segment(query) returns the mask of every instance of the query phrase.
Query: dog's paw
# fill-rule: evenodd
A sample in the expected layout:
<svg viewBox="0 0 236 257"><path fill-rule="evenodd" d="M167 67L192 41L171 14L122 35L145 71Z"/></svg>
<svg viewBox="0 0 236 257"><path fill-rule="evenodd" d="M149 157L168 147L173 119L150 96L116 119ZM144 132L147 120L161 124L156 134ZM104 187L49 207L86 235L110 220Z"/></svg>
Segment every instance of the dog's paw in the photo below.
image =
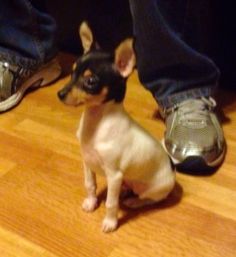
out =
<svg viewBox="0 0 236 257"><path fill-rule="evenodd" d="M89 197L85 199L82 205L82 209L87 212L92 212L97 208L98 204L97 198L95 197Z"/></svg>
<svg viewBox="0 0 236 257"><path fill-rule="evenodd" d="M115 217L114 219L109 218L105 218L103 221L102 226L102 231L106 233L112 232L117 229L118 225L118 221Z"/></svg>

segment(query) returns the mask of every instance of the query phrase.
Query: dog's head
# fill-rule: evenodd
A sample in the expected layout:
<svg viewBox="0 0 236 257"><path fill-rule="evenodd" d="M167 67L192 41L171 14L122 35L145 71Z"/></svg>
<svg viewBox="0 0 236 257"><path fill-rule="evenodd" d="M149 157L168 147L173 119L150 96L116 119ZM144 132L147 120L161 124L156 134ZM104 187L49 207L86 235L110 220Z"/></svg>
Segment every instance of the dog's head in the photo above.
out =
<svg viewBox="0 0 236 257"><path fill-rule="evenodd" d="M135 56L133 48L133 39L127 39L120 43L120 45L115 49L114 53L109 53L101 50L96 42L94 41L92 32L87 23L83 22L79 28L79 32L82 43L84 54L74 63L71 79L67 85L61 90L58 93L60 100L67 104L76 106L80 104L85 104L91 106L99 105L112 100L116 102L120 102L124 99L126 86L126 80L133 70L135 65Z"/></svg>

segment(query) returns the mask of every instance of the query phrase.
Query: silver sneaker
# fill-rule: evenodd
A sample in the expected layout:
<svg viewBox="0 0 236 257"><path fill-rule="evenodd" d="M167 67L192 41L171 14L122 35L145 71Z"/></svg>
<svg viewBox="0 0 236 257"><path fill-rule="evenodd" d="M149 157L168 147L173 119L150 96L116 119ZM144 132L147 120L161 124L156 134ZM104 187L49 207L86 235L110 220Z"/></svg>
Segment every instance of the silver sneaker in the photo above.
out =
<svg viewBox="0 0 236 257"><path fill-rule="evenodd" d="M192 99L184 101L172 108L165 110L165 115L166 129L164 142L164 146L175 164L179 164L194 170L202 167L207 168L218 166L223 160L225 153L225 141L222 128L214 111L216 104L215 100L211 98L201 98L199 99Z"/></svg>
<svg viewBox="0 0 236 257"><path fill-rule="evenodd" d="M53 60L42 66L36 70L31 70L9 64L8 62L4 62L0 61L0 112L6 111L18 104L22 99L27 89L41 87L50 83L57 79L61 73L61 68L57 60L53 58Z"/></svg>

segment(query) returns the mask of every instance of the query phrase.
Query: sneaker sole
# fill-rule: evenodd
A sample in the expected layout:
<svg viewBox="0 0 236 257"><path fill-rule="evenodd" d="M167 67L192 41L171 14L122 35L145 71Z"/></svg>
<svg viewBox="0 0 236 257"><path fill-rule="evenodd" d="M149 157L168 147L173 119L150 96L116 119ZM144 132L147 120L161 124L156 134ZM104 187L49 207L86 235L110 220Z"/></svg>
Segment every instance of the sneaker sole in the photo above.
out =
<svg viewBox="0 0 236 257"><path fill-rule="evenodd" d="M175 165L180 168L184 168L185 171L186 169L193 170L202 170L213 169L217 167L223 162L225 155L226 151L226 147L225 146L221 154L215 160L211 162L207 162L205 159L200 156L190 156L185 159L186 160L180 161L170 155L167 149L163 138L161 141L162 145L174 164Z"/></svg>
<svg viewBox="0 0 236 257"><path fill-rule="evenodd" d="M0 112L3 112L8 110L15 106L23 99L25 92L29 89L37 88L45 86L55 81L61 74L61 68L57 60L58 59L53 59L52 61L45 65L36 73L26 81L22 84L18 91L6 100L0 103Z"/></svg>

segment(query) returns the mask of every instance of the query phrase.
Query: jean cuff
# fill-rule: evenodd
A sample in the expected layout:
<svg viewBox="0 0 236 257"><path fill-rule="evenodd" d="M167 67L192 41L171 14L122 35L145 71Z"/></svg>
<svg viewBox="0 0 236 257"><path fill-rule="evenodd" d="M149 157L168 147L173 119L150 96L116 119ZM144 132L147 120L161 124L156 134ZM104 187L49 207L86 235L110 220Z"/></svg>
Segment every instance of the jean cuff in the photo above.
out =
<svg viewBox="0 0 236 257"><path fill-rule="evenodd" d="M13 65L22 67L26 69L33 69L38 67L42 65L46 62L50 61L52 59L57 55L57 51L55 51L50 55L47 56L47 60L44 61L40 59L35 59L26 57L21 55L14 51L0 47L0 61L4 61L8 62Z"/></svg>
<svg viewBox="0 0 236 257"><path fill-rule="evenodd" d="M154 94L154 96L158 103L161 109L167 109L173 107L179 103L189 99L194 99L204 97L214 97L216 92L216 88L218 87L210 85L205 87L192 89L181 92L174 94L172 94L164 98L161 98Z"/></svg>

